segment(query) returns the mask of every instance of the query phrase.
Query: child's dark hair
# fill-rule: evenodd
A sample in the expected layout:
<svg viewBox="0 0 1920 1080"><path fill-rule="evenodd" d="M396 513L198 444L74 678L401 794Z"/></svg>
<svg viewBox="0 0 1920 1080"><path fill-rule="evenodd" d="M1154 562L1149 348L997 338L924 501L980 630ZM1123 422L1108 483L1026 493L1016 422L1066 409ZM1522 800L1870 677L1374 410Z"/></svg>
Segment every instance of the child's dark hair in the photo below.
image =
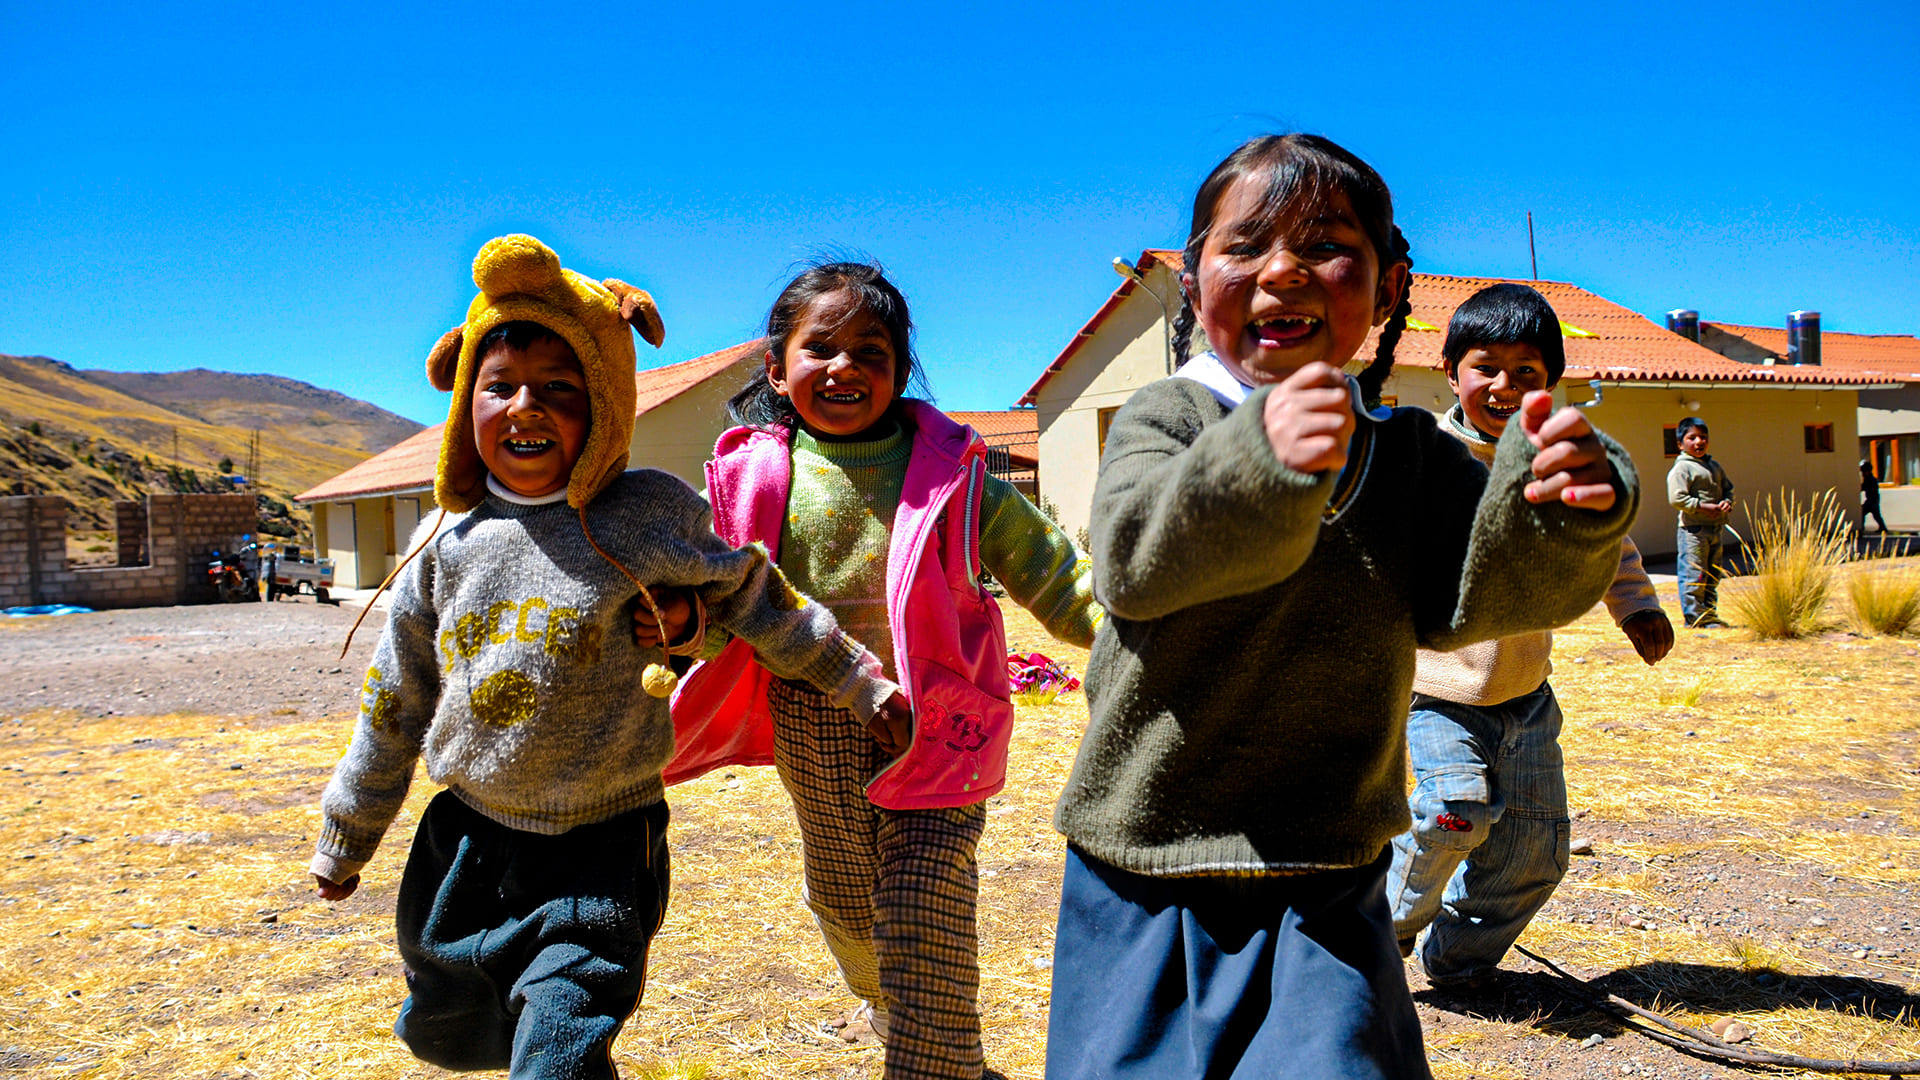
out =
<svg viewBox="0 0 1920 1080"><path fill-rule="evenodd" d="M474 353L475 358L484 358L495 349L503 346L517 350L525 349L534 342L547 339L558 340L565 344L565 339L544 325L526 320L515 320L496 325L483 336Z"/></svg>
<svg viewBox="0 0 1920 1080"><path fill-rule="evenodd" d="M845 319L864 311L884 325L894 349L896 393L910 386L930 397L913 349L913 326L906 299L876 262L833 261L810 264L787 285L774 302L767 318L765 348L776 357L785 357L791 333L818 300L841 291L851 294L854 300L841 315ZM794 426L799 420L791 401L772 389L763 364L726 403L733 423L757 427Z"/></svg>
<svg viewBox="0 0 1920 1080"><path fill-rule="evenodd" d="M1391 195L1383 179L1369 165L1330 140L1312 134L1262 135L1244 143L1212 170L1194 198L1189 237L1182 256L1186 272L1198 277L1201 254L1218 202L1228 187L1244 176L1258 172L1268 173L1268 188L1261 210L1266 224L1273 225L1325 202L1333 191L1344 192L1376 252L1382 275L1396 264L1413 265L1408 243L1393 221ZM1393 362L1393 353L1410 314L1409 289L1404 291L1380 335L1375 357L1358 377L1364 400L1377 401ZM1181 309L1174 323L1174 347L1178 363L1187 359L1196 318L1190 300L1183 292Z"/></svg>
<svg viewBox="0 0 1920 1080"><path fill-rule="evenodd" d="M1690 430L1698 428L1703 435L1709 435L1708 426L1705 421L1697 417L1689 416L1680 419L1676 425L1675 432L1675 439L1683 438Z"/></svg>
<svg viewBox="0 0 1920 1080"><path fill-rule="evenodd" d="M1502 282L1482 289L1467 299L1452 315L1442 351L1447 374L1453 376L1462 357L1471 349L1495 345L1527 344L1537 349L1547 370L1549 387L1558 382L1565 371L1565 351L1559 319L1547 300L1537 290L1519 283Z"/></svg>

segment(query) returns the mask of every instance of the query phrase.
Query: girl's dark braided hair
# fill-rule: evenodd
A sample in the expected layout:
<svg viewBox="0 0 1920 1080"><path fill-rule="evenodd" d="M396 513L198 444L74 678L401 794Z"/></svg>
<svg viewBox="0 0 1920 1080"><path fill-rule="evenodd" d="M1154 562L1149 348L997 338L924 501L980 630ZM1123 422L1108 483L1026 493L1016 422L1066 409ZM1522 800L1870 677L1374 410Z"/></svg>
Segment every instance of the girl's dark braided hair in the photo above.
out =
<svg viewBox="0 0 1920 1080"><path fill-rule="evenodd" d="M1383 276L1396 264L1412 267L1409 244L1393 221L1391 195L1383 179L1369 165L1331 140L1309 134L1263 135L1243 143L1211 172L1194 196L1189 237L1183 251L1182 304L1173 324L1173 344L1177 364L1188 360L1196 318L1187 281L1197 280L1203 248L1220 198L1231 185L1248 174L1266 173L1269 185L1261 207L1265 224L1280 230L1288 220L1305 220L1337 191L1344 193L1374 248ZM1410 313L1409 290L1405 288L1381 333L1374 358L1357 378L1366 402L1377 402L1393 362L1393 354Z"/></svg>
<svg viewBox="0 0 1920 1080"><path fill-rule="evenodd" d="M1395 350L1411 312L1410 296L1412 279L1409 272L1406 287L1401 289L1398 301L1380 332L1374 358L1356 377L1364 403L1370 407L1379 403L1385 382L1393 366ZM1405 264L1410 270L1413 263L1409 245L1397 225L1392 227L1393 258L1381 258L1382 271L1396 263Z"/></svg>

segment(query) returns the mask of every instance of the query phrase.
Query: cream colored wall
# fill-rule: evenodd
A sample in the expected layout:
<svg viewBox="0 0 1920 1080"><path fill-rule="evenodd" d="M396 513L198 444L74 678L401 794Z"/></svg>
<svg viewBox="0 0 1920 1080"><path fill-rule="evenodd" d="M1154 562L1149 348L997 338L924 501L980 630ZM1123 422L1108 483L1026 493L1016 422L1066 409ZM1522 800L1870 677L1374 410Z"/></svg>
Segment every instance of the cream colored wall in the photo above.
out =
<svg viewBox="0 0 1920 1080"><path fill-rule="evenodd" d="M311 508L313 531L313 547L314 557L319 558L329 557L328 552L330 540L327 504L320 504Z"/></svg>
<svg viewBox="0 0 1920 1080"><path fill-rule="evenodd" d="M1059 524L1071 535L1088 526L1099 461L1098 411L1123 404L1137 389L1167 375L1166 339L1159 301L1137 286L1064 368L1052 376L1036 398L1040 498L1054 504ZM1176 283L1163 265L1155 265L1146 283L1174 306L1178 304Z"/></svg>
<svg viewBox="0 0 1920 1080"><path fill-rule="evenodd" d="M1751 513L1770 495L1777 506L1783 487L1798 495L1803 503L1829 487L1837 491L1839 508L1857 525L1859 520L1856 391L1748 389L1606 387L1603 404L1588 411L1596 425L1621 442L1634 460L1644 494L1631 536L1646 555L1671 557L1675 552L1676 513L1665 501L1665 479L1675 460L1664 456L1662 428L1689 414L1688 402L1700 404L1696 415L1709 424L1711 455L1723 466L1734 485L1734 509L1730 524L1742 537L1752 537ZM1811 454L1804 452L1804 424L1833 423L1835 452Z"/></svg>
<svg viewBox="0 0 1920 1080"><path fill-rule="evenodd" d="M1913 383L1894 390L1864 391L1860 393L1859 436L1862 440L1871 437L1920 433L1920 383ZM1888 525L1895 530L1905 531L1920 530L1920 486L1907 484L1896 487L1882 487L1881 492L1881 512ZM1866 447L1860 445L1856 460L1867 457Z"/></svg>
<svg viewBox="0 0 1920 1080"><path fill-rule="evenodd" d="M1427 368L1395 367L1383 386L1382 395L1395 398L1398 406L1426 408L1438 416L1451 407L1455 399L1442 372Z"/></svg>
<svg viewBox="0 0 1920 1080"><path fill-rule="evenodd" d="M350 502L329 502L320 504L319 509L324 513L326 524L324 539L316 538L322 554L335 561L335 580L337 585L344 588L358 587L354 584L359 572L359 561L355 545L356 523L355 505Z"/></svg>
<svg viewBox="0 0 1920 1080"><path fill-rule="evenodd" d="M376 497L353 500L355 530L353 546L355 554L356 571L352 587L367 588L378 586L390 569L389 556L393 548L391 533L392 519L392 497ZM336 583L342 579L336 565Z"/></svg>
<svg viewBox="0 0 1920 1080"><path fill-rule="evenodd" d="M630 447L629 468L658 468L679 476L697 490L705 488L704 464L711 456L716 439L729 425L724 402L739 388L758 361L745 362L702 383L637 418Z"/></svg>
<svg viewBox="0 0 1920 1080"><path fill-rule="evenodd" d="M1896 390L1864 391L1860 393L1859 421L1860 437L1906 434L1920 432L1920 383L1913 383Z"/></svg>

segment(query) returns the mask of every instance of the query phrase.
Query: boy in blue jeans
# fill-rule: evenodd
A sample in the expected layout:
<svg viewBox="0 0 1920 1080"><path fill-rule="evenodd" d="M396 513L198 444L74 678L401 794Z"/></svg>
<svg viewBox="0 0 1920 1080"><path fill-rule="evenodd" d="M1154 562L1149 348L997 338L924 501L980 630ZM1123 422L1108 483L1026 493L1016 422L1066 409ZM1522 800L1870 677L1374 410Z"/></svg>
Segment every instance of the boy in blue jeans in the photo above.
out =
<svg viewBox="0 0 1920 1080"><path fill-rule="evenodd" d="M1563 761L1558 741L1563 718L1549 682L1552 634L1544 630L1472 644L1448 653L1419 650L1408 725L1409 757L1418 783L1411 800L1413 828L1395 840L1387 892L1402 953L1410 956L1417 934L1430 926L1420 961L1434 986L1473 984L1492 971L1562 878L1568 865L1569 832ZM1454 313L1442 351L1450 385L1459 399L1442 424L1482 461L1491 461L1495 446L1526 392L1553 388L1565 367L1559 320L1543 296L1527 286L1503 282L1478 292ZM1619 570L1604 599L1610 612L1645 663L1658 663L1675 639L1631 539L1622 541Z"/></svg>
<svg viewBox="0 0 1920 1080"><path fill-rule="evenodd" d="M1717 584L1724 543L1723 525L1730 514L1733 485L1721 465L1708 454L1709 436L1707 424L1695 416L1682 418L1675 427L1679 452L1667 479L1668 499L1678 513L1677 566L1682 614L1687 627L1724 626L1717 614Z"/></svg>

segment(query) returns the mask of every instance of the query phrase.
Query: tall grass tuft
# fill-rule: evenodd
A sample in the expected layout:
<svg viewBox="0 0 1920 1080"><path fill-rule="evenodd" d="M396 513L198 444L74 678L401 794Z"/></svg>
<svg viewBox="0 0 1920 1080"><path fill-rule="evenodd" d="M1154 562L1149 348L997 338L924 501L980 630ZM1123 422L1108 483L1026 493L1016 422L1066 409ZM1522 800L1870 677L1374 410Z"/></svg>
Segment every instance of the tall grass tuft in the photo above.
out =
<svg viewBox="0 0 1920 1080"><path fill-rule="evenodd" d="M1852 605L1852 619L1856 629L1864 633L1898 636L1908 632L1920 619L1920 573L1912 569L1871 571L1863 567L1847 580L1848 592Z"/></svg>
<svg viewBox="0 0 1920 1080"><path fill-rule="evenodd" d="M1741 623L1762 639L1794 639L1808 636L1824 628L1823 609L1831 587L1835 568L1846 561L1852 546L1850 523L1840 509L1834 489L1829 489L1803 504L1797 494L1782 490L1777 504L1771 495L1751 517L1753 523L1753 574L1746 586L1721 601Z"/></svg>
<svg viewBox="0 0 1920 1080"><path fill-rule="evenodd" d="M1679 705L1689 708L1698 706L1703 697L1711 678L1710 673L1701 676L1689 684L1660 690L1657 695L1659 703L1663 705Z"/></svg>

